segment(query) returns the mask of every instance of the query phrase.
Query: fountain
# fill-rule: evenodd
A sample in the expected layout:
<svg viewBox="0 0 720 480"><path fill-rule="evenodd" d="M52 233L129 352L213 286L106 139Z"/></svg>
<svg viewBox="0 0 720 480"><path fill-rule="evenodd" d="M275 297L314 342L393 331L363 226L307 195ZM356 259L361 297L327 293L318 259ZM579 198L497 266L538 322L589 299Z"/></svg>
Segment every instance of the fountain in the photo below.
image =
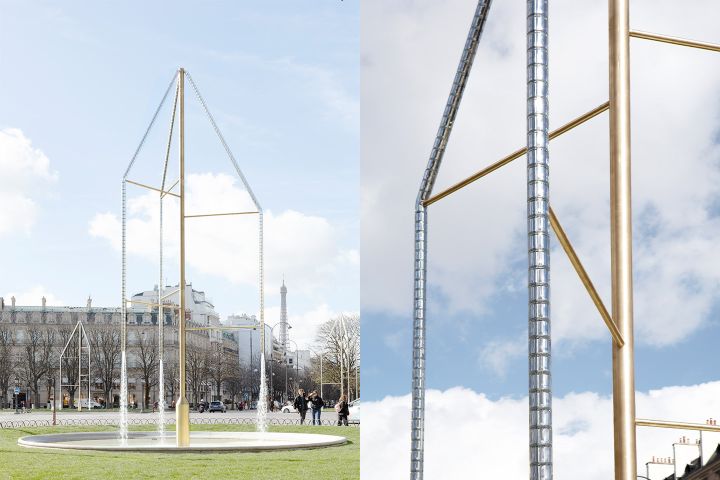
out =
<svg viewBox="0 0 720 480"><path fill-rule="evenodd" d="M263 235L263 211L190 75L181 67L170 83L123 177L122 188L122 283L121 326L121 383L119 432L85 432L33 435L20 438L17 444L24 447L74 450L96 450L156 452L257 451L324 447L346 443L346 437L320 434L268 432L268 395L266 382L265 349ZM187 330L235 329L247 327L186 327L185 249L184 140L184 83L186 77L238 175L256 207L256 212L212 213L200 216L257 214L259 222L259 293L261 361L260 366L260 383L255 432L190 432L189 405L186 394L185 351ZM164 195L172 195L180 200L180 259L179 305L172 305L178 312L179 397L176 402L176 432L165 432L163 301L167 296L159 285L157 303L146 302L150 306L158 309L159 342L159 410L157 432L130 432L128 428L127 321L127 303L142 303L128 300L126 293L126 188L128 183L159 192L160 208L160 277L162 286L162 208ZM161 187L157 188L131 181L127 178L144 143L174 84L176 87ZM166 190L165 183L176 113L179 109L179 155L180 177L176 183L179 188L179 195Z"/></svg>
<svg viewBox="0 0 720 480"><path fill-rule="evenodd" d="M265 357L264 352L261 352L260 371L260 382L259 395L257 409L256 428L258 432L267 432L267 413L268 403L267 386L265 370Z"/></svg>

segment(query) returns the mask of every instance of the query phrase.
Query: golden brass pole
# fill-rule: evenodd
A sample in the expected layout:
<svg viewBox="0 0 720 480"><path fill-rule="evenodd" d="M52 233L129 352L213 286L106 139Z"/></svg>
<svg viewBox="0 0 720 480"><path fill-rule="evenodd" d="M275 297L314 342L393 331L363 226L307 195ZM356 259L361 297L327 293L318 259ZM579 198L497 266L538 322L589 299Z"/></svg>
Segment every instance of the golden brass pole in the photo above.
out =
<svg viewBox="0 0 720 480"><path fill-rule="evenodd" d="M630 119L629 0L609 0L609 79L610 101L610 172L612 307L612 317L615 321L625 342L622 346L614 342L612 346L613 366L614 450L615 480L637 480L634 366L633 289L632 280L632 241Z"/></svg>
<svg viewBox="0 0 720 480"><path fill-rule="evenodd" d="M190 436L189 429L189 405L186 395L186 323L185 314L186 310L185 251L185 201L184 162L184 129L185 125L184 110L184 88L185 70L180 68L178 77L179 85L179 163L180 177L179 181L180 193L180 246L179 299L178 333L179 355L179 398L176 404L176 442L178 447L185 447L189 445Z"/></svg>

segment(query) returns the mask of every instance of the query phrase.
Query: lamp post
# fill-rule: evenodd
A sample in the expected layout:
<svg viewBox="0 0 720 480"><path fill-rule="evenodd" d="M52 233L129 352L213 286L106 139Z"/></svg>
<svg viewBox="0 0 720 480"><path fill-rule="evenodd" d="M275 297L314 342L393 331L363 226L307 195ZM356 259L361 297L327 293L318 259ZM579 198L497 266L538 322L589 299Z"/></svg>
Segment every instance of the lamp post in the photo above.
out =
<svg viewBox="0 0 720 480"><path fill-rule="evenodd" d="M274 339L274 331L275 327L276 327L283 324L287 324L288 328L288 330L292 329L292 326L286 321L281 321L271 326L271 338ZM284 343L283 346L284 347L285 347Z"/></svg>
<svg viewBox="0 0 720 480"><path fill-rule="evenodd" d="M285 392L286 402L289 398L288 391L288 386L287 367L287 361L284 361L285 373Z"/></svg>
<svg viewBox="0 0 720 480"><path fill-rule="evenodd" d="M293 327L286 321L281 321L271 326L271 338L274 342L274 331L275 327L283 324L287 324L289 331ZM274 400L273 379L273 373L270 377L271 383L271 396ZM271 345L271 354L270 358L271 368L271 374L272 372L272 364L274 359L272 353L274 352ZM286 392L287 390L287 380L286 382ZM263 345L263 350L265 349L265 345Z"/></svg>
<svg viewBox="0 0 720 480"><path fill-rule="evenodd" d="M14 391L15 401L15 413L17 414L19 410L18 409L18 391L19 381L18 377L15 377L15 387Z"/></svg>
<svg viewBox="0 0 720 480"><path fill-rule="evenodd" d="M295 364L296 370L296 379L298 382L298 388L299 386L300 379L299 374L299 351L298 346L296 342L288 339L287 342L291 342L295 345L296 351L296 360Z"/></svg>

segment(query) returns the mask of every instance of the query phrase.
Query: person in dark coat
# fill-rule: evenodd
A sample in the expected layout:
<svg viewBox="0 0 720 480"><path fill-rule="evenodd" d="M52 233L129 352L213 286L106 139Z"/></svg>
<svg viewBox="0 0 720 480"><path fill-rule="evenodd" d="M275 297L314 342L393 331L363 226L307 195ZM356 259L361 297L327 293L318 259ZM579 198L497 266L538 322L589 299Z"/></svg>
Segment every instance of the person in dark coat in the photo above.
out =
<svg viewBox="0 0 720 480"><path fill-rule="evenodd" d="M311 403L312 409L312 417L313 425L315 425L317 420L317 425L321 425L320 417L322 409L324 406L324 402L323 400L316 391L312 391L309 397Z"/></svg>
<svg viewBox="0 0 720 480"><path fill-rule="evenodd" d="M308 408L308 399L303 389L299 389L298 394L294 401L293 405L295 409L299 412L300 416L300 425L304 424L305 418Z"/></svg>
<svg viewBox="0 0 720 480"><path fill-rule="evenodd" d="M348 426L349 406L346 395L341 395L340 399L338 403L335 407L338 414L338 418L337 425L339 426L341 425Z"/></svg>

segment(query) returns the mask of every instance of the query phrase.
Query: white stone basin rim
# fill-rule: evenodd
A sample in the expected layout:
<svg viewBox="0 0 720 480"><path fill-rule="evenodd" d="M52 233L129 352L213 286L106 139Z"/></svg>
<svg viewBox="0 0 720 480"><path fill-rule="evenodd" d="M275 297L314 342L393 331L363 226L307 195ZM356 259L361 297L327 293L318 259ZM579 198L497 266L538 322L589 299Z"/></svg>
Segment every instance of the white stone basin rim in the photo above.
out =
<svg viewBox="0 0 720 480"><path fill-rule="evenodd" d="M156 432L129 432L127 441L123 444L117 432L80 432L34 435L18 438L18 445L25 447L38 448L72 450L114 451L153 452L200 452L205 453L235 451L245 451L250 452L328 447L347 443L346 437L318 434L271 432L210 432L192 431L190 437L190 446L177 448L174 431L161 436Z"/></svg>

